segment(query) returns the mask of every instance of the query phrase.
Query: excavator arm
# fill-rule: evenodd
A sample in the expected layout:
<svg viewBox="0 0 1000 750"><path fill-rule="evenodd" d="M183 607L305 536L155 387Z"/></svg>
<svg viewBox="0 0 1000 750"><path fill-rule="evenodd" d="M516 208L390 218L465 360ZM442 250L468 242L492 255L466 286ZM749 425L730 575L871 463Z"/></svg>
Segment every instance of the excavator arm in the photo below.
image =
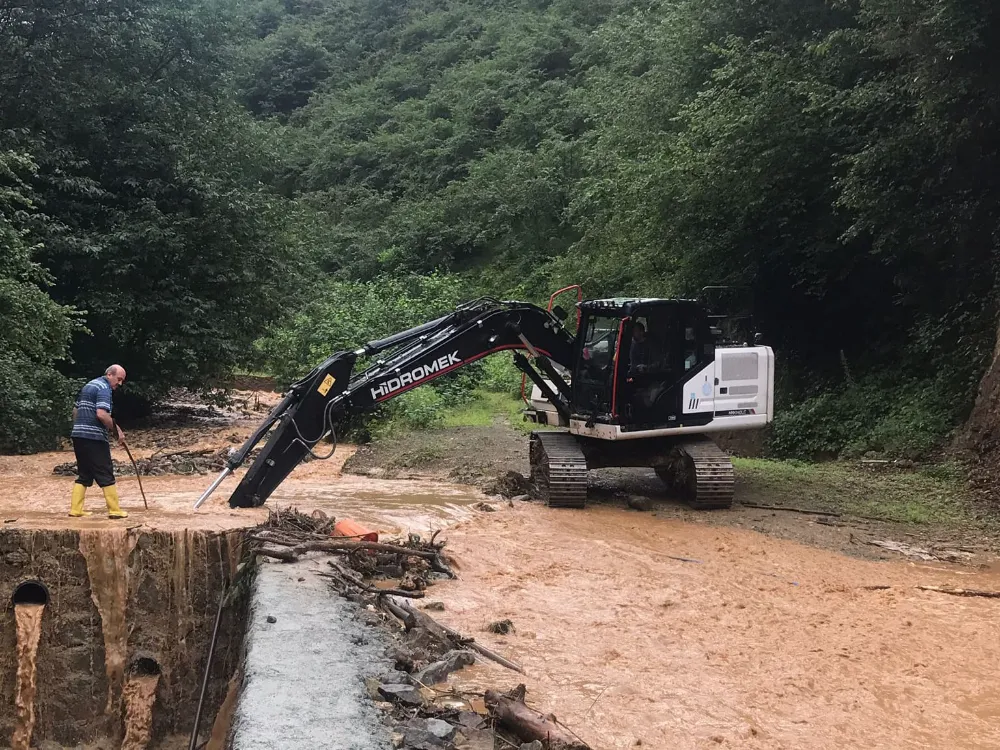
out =
<svg viewBox="0 0 1000 750"><path fill-rule="evenodd" d="M529 303L483 299L460 306L450 314L416 327L366 344L357 350L336 352L295 384L246 442L230 456L225 469L194 505L198 508L226 477L246 461L253 448L267 436L267 441L228 501L232 507L257 507L262 505L295 466L309 454L321 459L331 456L336 443L336 425L343 417L372 411L377 405L488 355L505 350L515 350L515 363L544 391L559 411L569 414L570 389L551 363L570 368L576 340L555 315ZM354 374L355 363L364 356L372 361L362 373ZM324 446L325 455L317 455L318 445L330 435L333 444ZM554 391L531 365L535 364L556 387ZM534 357L530 361L522 354L525 350Z"/></svg>

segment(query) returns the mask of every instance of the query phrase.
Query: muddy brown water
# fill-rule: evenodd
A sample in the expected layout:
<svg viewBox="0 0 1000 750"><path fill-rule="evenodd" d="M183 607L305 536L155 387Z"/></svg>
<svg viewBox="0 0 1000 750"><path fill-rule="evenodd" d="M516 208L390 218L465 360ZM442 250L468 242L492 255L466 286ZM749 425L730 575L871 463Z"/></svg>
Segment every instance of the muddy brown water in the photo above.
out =
<svg viewBox="0 0 1000 750"><path fill-rule="evenodd" d="M152 721L156 690L160 678L159 674L149 676L136 676L129 679L124 688L123 693L125 708L125 735L120 750L146 750L152 736Z"/></svg>
<svg viewBox="0 0 1000 750"><path fill-rule="evenodd" d="M194 512L193 505L215 477L205 475L143 477L142 482L150 509L145 510L135 477L120 477L117 482L123 506L131 515L123 521L109 521L100 493L90 490L85 506L95 514L85 518L67 517L73 479L51 475L52 466L72 458L72 453L56 452L26 456L0 456L0 477L4 478L5 491L0 497L0 516L5 528L102 530L112 528L138 528L176 532L187 530L220 531L250 527L266 520L270 508L294 506L307 513L317 509L337 518L349 517L388 533L407 531L427 533L476 513L469 507L485 498L478 490L434 478L378 479L342 474L342 463L355 452L353 446L338 446L336 455L329 461L317 461L299 465L262 508L232 509L227 502L245 472L241 468L235 477L227 478L202 507ZM137 458L153 451L134 451Z"/></svg>
<svg viewBox="0 0 1000 750"><path fill-rule="evenodd" d="M746 531L670 521L612 508L561 511L520 503L514 510L480 516L448 531L448 548L461 563L460 580L440 583L430 594L447 608L434 616L525 666L525 677L486 663L460 674L456 684L469 691L527 683L529 703L555 715L596 748L688 748L1000 748L1000 702L994 680L1000 657L1000 602L916 590L918 584L1000 589L1000 575L950 565L863 561ZM516 632L504 638L485 631L488 621L512 619ZM884 590L865 590L872 585L892 586Z"/></svg>
<svg viewBox="0 0 1000 750"><path fill-rule="evenodd" d="M411 531L424 534L441 527L461 578L433 586L427 597L444 601L446 609L433 615L526 666L523 677L488 663L460 673L457 686L471 691L527 683L529 704L553 713L596 748L717 748L776 749L866 747L919 748L1000 748L1000 695L995 688L995 668L1000 662L1000 600L966 599L915 589L918 584L1000 589L1000 569L980 570L952 565L865 561L739 529L712 526L712 513L688 523L606 506L563 512L525 503L483 514L471 506L484 498L474 490L431 479L388 480L341 475L334 461L299 466L267 504L352 518L386 533ZM119 488L132 515L126 525L168 534L180 546L196 543L195 530L215 533L250 526L266 518L268 509L232 510L225 501L239 479L229 479L197 514L190 507L212 477L144 477L150 512L144 512L133 479L122 478ZM7 460L9 492L0 500L0 514L16 528L64 528L82 531L122 527L104 517L66 519L71 479L42 476L30 461ZM156 558L171 611L169 624L157 625L179 645L182 633L204 633L216 602L203 592L188 604L205 551ZM122 672L114 653L121 641L112 613L95 662L102 674L98 711L107 707L109 678ZM214 684L216 743L228 722L225 706L235 700L229 671ZM177 707L193 697L180 689L165 670L158 692ZM94 576L112 579L120 552L109 548L106 560L85 563ZM516 630L506 638L484 631L488 621L512 619ZM114 612L114 586L91 602L96 611ZM175 656L187 664L199 652L194 646L177 645ZM143 585L134 579L128 590L131 603ZM134 547L126 558L152 554ZM88 506L99 510L100 498L88 497Z"/></svg>
<svg viewBox="0 0 1000 750"><path fill-rule="evenodd" d="M36 668L37 652L41 629L41 622L45 607L40 604L17 604L15 608L15 614L17 637L17 676L15 706L15 726L11 742L11 750L26 750L30 747L35 721Z"/></svg>

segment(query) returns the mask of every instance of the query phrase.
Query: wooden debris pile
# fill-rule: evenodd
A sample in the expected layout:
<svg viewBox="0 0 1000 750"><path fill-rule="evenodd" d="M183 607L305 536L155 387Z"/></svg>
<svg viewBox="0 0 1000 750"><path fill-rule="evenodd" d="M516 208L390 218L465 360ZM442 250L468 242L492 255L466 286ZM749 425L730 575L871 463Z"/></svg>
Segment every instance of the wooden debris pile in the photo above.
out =
<svg viewBox="0 0 1000 750"><path fill-rule="evenodd" d="M551 715L544 715L526 705L524 684L509 691L461 692L446 685L448 676L482 657L521 674L523 667L431 617L426 611L445 608L437 601L418 609L412 602L424 598L426 589L438 579L455 577L435 532L427 541L415 534L387 543L331 536L335 521L318 511L309 517L293 509L271 510L268 520L256 528L250 537L258 554L293 563L307 553L323 552L331 555L325 575L341 595L361 605L360 616L386 630L394 645L388 650L394 669L365 681L370 695L388 714L395 729L394 747L410 750L492 750L495 746L527 750L589 750L588 746Z"/></svg>
<svg viewBox="0 0 1000 750"><path fill-rule="evenodd" d="M137 458L135 463L141 476L179 475L206 475L220 472L225 468L231 450L228 446L216 449L186 450L168 452L164 450L158 451L147 458ZM54 475L74 476L78 473L76 461L56 465L53 470ZM113 468L116 476L130 476L136 473L131 463L113 460ZM252 450L247 462L254 460L261 449Z"/></svg>

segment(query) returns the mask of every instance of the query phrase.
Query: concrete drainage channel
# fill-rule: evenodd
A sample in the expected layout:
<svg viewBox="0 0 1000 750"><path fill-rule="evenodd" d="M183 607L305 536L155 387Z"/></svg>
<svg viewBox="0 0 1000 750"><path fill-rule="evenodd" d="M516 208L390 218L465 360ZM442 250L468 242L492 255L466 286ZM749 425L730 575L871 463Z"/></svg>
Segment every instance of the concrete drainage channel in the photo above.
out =
<svg viewBox="0 0 1000 750"><path fill-rule="evenodd" d="M456 646L449 636L437 643L430 624L389 635L379 614L358 595L335 590L326 560L305 556L295 564L273 563L245 553L247 529L222 532L199 530L162 531L118 528L95 530L0 530L0 594L3 598L0 650L0 747L90 750L383 750L401 746L424 750L452 747L485 750L496 744L481 715L424 698L418 688L437 683L476 658L470 651L443 652ZM416 674L398 671L426 663Z"/></svg>
<svg viewBox="0 0 1000 750"><path fill-rule="evenodd" d="M0 652L0 745L20 750L30 747L147 748L187 748L196 719L201 727L194 747L224 749L237 694L252 574L241 562L242 532L107 530L5 530L0 533L0 595L4 598Z"/></svg>
<svg viewBox="0 0 1000 750"><path fill-rule="evenodd" d="M354 606L337 595L309 564L252 566L243 556L244 531L214 532L191 530L168 532L119 530L0 530L0 595L4 596L0 650L0 748L54 750L84 746L89 750L191 750L301 750L324 747L346 750L379 750L390 747L390 731L365 691L364 677L387 668L378 633L357 620Z"/></svg>

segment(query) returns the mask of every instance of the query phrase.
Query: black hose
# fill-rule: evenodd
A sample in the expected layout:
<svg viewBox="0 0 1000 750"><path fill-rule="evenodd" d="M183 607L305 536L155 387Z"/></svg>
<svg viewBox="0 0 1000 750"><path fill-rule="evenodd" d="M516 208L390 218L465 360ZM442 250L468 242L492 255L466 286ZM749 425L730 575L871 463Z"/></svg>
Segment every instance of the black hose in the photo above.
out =
<svg viewBox="0 0 1000 750"><path fill-rule="evenodd" d="M220 598L208 654L193 728L190 739L189 750L196 750L198 732L214 654L220 624L228 587L224 585Z"/></svg>

